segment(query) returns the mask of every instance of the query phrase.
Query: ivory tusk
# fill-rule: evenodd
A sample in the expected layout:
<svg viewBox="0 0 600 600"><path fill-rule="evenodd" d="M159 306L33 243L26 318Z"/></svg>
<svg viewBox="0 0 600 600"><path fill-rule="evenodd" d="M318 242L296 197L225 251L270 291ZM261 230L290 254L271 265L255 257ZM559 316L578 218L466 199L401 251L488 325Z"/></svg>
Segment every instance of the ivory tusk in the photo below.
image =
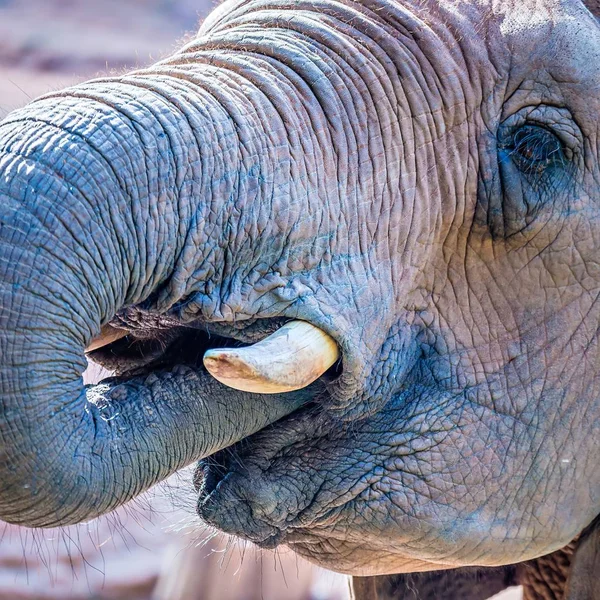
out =
<svg viewBox="0 0 600 600"><path fill-rule="evenodd" d="M207 351L204 356L204 365L213 377L228 387L248 392L272 394L296 390L306 387L329 369L339 359L339 351L336 343L329 335L318 328L304 321L291 321L268 337L249 347L214 349Z"/></svg>
<svg viewBox="0 0 600 600"><path fill-rule="evenodd" d="M101 327L100 335L95 338L87 347L84 352L88 353L97 350L122 338L128 335L129 332L125 330L115 328L108 324Z"/></svg>

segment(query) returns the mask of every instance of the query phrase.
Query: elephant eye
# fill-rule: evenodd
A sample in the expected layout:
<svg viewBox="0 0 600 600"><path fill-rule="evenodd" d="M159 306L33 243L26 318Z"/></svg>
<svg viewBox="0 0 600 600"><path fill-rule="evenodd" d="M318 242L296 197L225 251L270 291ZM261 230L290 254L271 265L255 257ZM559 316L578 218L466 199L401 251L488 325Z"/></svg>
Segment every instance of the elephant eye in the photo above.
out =
<svg viewBox="0 0 600 600"><path fill-rule="evenodd" d="M497 171L486 169L481 172L486 177L481 188L485 211L486 224L495 237L508 238L515 234L520 234L516 239L523 240L527 232L533 232L537 226L551 218L563 219L563 208L568 207L572 198L576 196L580 179L579 175L584 167L583 156L584 136L568 108L540 104L536 106L526 106L505 118L497 127L495 144L497 163ZM493 177L488 179L488 173Z"/></svg>
<svg viewBox="0 0 600 600"><path fill-rule="evenodd" d="M509 153L523 172L534 174L541 173L551 165L558 163L564 166L565 156L562 142L556 135L547 129L534 125L524 125L515 132L509 148Z"/></svg>

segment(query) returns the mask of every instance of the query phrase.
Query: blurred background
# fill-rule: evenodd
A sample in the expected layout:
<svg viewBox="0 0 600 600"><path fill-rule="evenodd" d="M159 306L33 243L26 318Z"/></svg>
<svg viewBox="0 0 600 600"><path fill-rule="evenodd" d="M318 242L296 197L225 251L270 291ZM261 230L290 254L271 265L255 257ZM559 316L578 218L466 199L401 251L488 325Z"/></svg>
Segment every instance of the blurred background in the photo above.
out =
<svg viewBox="0 0 600 600"><path fill-rule="evenodd" d="M167 54L176 47L183 36L197 28L198 23L212 8L211 0L0 0L0 115L51 89L60 88L86 78L144 65Z"/></svg>
<svg viewBox="0 0 600 600"><path fill-rule="evenodd" d="M347 578L314 568L289 552L264 553L203 529L194 516L194 499L189 478L182 474L147 494L132 505L98 521L72 528L34 532L0 523L0 600L78 600L82 599L109 600L348 600ZM96 76L118 72L148 64L168 54L196 29L200 21L213 7L213 0L0 0L0 118L39 95ZM100 378L99 369L88 371L88 382Z"/></svg>

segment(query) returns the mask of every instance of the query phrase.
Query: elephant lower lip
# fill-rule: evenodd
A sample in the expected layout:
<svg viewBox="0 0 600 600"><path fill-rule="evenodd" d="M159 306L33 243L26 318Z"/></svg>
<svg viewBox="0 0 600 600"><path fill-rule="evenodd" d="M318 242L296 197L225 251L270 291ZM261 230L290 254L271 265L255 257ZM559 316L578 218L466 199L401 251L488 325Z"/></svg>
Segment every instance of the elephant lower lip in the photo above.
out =
<svg viewBox="0 0 600 600"><path fill-rule="evenodd" d="M262 549L269 550L273 550L286 541L285 536L285 532L277 532L279 533L270 536L262 541L253 542Z"/></svg>
<svg viewBox="0 0 600 600"><path fill-rule="evenodd" d="M290 539L300 542L304 539L302 530L284 523L267 521L260 516L261 508L257 513L247 501L243 486L239 487L240 479L249 483L251 490L253 484L259 481L261 477L252 467L255 457L262 455L263 450L270 447L272 442L277 439L278 424L272 424L228 447L198 461L193 478L195 489L198 495L196 510L201 520L227 533L239 536L250 541L263 549L272 549L283 544L287 544ZM293 422L302 415L316 415L322 412L314 398L281 419L279 423ZM261 497L269 506L280 501L277 494ZM261 463L261 468L267 468L268 463Z"/></svg>
<svg viewBox="0 0 600 600"><path fill-rule="evenodd" d="M220 472L218 466L214 472L215 465L213 459L225 455L228 451L220 451L211 457L205 458L199 466L194 479L199 484L198 488L199 496L197 504L197 512L199 517L210 525L215 526L220 529L224 529L227 533L244 537L262 549L273 549L282 544L287 542L287 532L270 525L254 522L250 524L244 516L246 507L242 507L244 501L236 502L237 506L232 506L231 519L227 518L228 524L219 521L223 516L223 508L228 506L227 500L223 499L219 489L229 474ZM198 470L202 470L202 474L198 474Z"/></svg>

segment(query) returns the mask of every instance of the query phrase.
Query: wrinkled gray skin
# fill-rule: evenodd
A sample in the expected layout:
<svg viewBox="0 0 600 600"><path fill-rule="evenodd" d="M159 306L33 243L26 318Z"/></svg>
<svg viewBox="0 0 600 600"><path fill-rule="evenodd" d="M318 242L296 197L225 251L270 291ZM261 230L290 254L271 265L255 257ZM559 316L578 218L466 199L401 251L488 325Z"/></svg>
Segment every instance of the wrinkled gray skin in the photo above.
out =
<svg viewBox="0 0 600 600"><path fill-rule="evenodd" d="M113 509L179 468L257 430L309 399L309 405L198 466L199 514L211 524L266 546L285 543L312 561L339 571L366 575L420 571L465 565L494 566L529 559L564 546L600 513L600 395L598 329L600 322L600 128L600 25L580 1L346 1L238 0L224 4L206 21L197 39L166 61L129 75L95 81L44 98L9 116L0 127L0 519L40 527L78 522ZM310 322L334 336L344 356L340 367L299 396L270 398L233 392L212 381L198 360L215 335L250 342L296 317ZM94 357L128 375L86 390L81 383L85 347L108 320L131 331L130 337Z"/></svg>

